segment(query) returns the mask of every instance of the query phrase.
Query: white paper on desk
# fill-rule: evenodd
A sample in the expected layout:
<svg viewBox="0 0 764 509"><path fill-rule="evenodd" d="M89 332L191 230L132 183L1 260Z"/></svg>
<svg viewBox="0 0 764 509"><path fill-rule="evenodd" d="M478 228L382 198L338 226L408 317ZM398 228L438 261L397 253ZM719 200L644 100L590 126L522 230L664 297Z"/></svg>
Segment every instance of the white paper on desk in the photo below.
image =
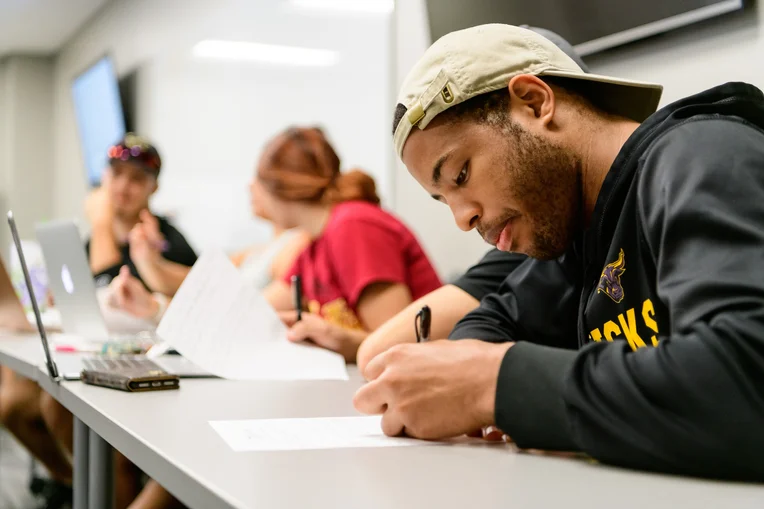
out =
<svg viewBox="0 0 764 509"><path fill-rule="evenodd" d="M310 345L290 343L286 338L287 329L264 297L256 288L247 284L225 254L218 250L205 252L196 262L171 302L157 330L157 335L176 349L186 358L203 369L222 378L244 380L268 380L349 379L344 358L339 354Z"/></svg>
<svg viewBox="0 0 764 509"><path fill-rule="evenodd" d="M347 448L371 448L425 445L438 443L402 437L389 437L384 435L381 429L381 416L297 418L221 421L210 421L210 425L235 452L305 450Z"/></svg>

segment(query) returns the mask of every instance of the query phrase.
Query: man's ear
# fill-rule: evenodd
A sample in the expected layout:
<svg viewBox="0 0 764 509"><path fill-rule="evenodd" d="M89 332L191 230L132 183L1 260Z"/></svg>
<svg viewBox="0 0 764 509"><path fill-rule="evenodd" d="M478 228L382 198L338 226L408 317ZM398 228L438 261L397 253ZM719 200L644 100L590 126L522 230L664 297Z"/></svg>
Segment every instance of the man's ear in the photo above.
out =
<svg viewBox="0 0 764 509"><path fill-rule="evenodd" d="M152 190L150 191L149 196L153 195L154 194L158 191L159 187L158 179L155 178L152 186Z"/></svg>
<svg viewBox="0 0 764 509"><path fill-rule="evenodd" d="M511 79L508 85L510 96L511 110L517 115L516 119L522 121L522 119L529 122L539 122L546 127L552 120L554 116L556 105L554 92L544 81L534 75L522 74Z"/></svg>

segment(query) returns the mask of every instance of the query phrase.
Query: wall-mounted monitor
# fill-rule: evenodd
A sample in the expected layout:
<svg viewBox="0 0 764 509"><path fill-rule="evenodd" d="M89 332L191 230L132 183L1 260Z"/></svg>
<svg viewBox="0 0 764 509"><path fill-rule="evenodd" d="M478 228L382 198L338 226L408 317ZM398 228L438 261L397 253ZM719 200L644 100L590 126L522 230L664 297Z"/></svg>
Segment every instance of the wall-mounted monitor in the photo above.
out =
<svg viewBox="0 0 764 509"><path fill-rule="evenodd" d="M525 24L554 31L569 41L582 56L593 53L743 8L745 0L539 0L527 1L505 0L427 0L427 5L432 41L437 39L449 32L487 23Z"/></svg>
<svg viewBox="0 0 764 509"><path fill-rule="evenodd" d="M119 85L112 60L105 56L74 79L72 89L77 125L83 157L85 163L88 181L91 186L98 186L101 181L101 175L107 163L107 149L126 134L125 118L120 97Z"/></svg>

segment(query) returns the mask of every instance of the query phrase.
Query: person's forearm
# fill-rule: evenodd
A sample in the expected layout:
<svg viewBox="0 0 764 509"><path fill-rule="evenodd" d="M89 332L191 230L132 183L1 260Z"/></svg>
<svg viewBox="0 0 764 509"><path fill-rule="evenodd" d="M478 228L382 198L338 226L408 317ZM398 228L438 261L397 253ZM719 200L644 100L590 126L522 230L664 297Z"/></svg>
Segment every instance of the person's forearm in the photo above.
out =
<svg viewBox="0 0 764 509"><path fill-rule="evenodd" d="M363 371L368 363L377 355L398 344L416 342L414 323L415 317L424 305L428 305L432 310L432 316L430 337L434 339L445 339L458 321L478 305L478 300L454 285L446 285L417 300L409 305L396 315L367 336L358 350L357 361L360 370Z"/></svg>
<svg viewBox="0 0 764 509"><path fill-rule="evenodd" d="M343 335L345 336L343 340L340 344L344 345L343 350L341 353L345 358L347 362L352 363L357 361L357 355L359 347L369 335L368 331L356 329L345 329L341 329Z"/></svg>
<svg viewBox="0 0 764 509"><path fill-rule="evenodd" d="M120 264L122 261L122 256L115 237L111 223L97 223L92 225L92 229L89 250L89 258L91 273L98 274L110 268Z"/></svg>
<svg viewBox="0 0 764 509"><path fill-rule="evenodd" d="M145 283L152 291L160 293L170 297L174 295L190 271L190 267L169 261L163 258L151 262L143 263L136 263L136 267L141 277Z"/></svg>

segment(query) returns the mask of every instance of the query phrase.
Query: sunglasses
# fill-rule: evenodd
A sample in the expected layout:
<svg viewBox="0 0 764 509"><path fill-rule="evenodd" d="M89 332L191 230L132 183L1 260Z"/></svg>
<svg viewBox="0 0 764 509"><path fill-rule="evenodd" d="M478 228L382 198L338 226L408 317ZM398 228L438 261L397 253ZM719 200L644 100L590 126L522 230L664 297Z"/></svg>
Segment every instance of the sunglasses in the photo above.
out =
<svg viewBox="0 0 764 509"><path fill-rule="evenodd" d="M141 138L132 134L128 134L123 142L117 144L110 147L107 151L107 155L111 161L121 160L126 162L131 161L138 162L148 170L158 173L161 165L161 162L154 148L147 142Z"/></svg>

